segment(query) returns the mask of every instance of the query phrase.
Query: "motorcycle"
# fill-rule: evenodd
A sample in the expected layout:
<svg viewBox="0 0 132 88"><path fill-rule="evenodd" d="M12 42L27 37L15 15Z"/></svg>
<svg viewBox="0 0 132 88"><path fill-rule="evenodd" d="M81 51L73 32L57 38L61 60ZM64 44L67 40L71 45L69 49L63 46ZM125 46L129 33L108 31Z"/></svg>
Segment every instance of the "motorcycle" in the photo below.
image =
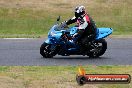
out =
<svg viewBox="0 0 132 88"><path fill-rule="evenodd" d="M105 38L111 34L112 34L113 30L112 28L97 28L96 34L96 38L91 41L92 42L87 42L87 39L86 39L84 44L83 45L80 43L76 43L75 45L75 43L70 41L70 36L74 35L77 31L77 27L73 26L74 27L62 27L62 25L63 24L59 23L60 19L60 15L57 19L57 21L51 28L48 33L48 37L41 46L40 49L40 54L45 58L53 58L53 56L58 55L56 54L64 56L75 55L83 55L83 56L87 55L87 56L95 58L96 57L102 56L105 52L107 48L107 43L105 39L103 38ZM84 47L85 45L85 49L81 47Z"/></svg>

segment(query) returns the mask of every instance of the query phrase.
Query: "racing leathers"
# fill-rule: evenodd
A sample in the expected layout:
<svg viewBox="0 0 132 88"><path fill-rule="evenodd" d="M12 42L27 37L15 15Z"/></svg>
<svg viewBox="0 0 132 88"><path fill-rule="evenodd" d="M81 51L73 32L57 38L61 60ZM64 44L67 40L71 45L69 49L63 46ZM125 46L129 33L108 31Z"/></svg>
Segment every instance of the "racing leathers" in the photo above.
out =
<svg viewBox="0 0 132 88"><path fill-rule="evenodd" d="M78 18L74 16L74 17L66 22L67 25L71 24L76 22L78 24L76 25L78 29L77 31L78 32L74 34L72 39L73 39L74 42L81 41L83 44L85 41L86 40L90 41L95 38L96 34L96 26L94 22L90 16L89 16L86 12L83 16L79 17Z"/></svg>

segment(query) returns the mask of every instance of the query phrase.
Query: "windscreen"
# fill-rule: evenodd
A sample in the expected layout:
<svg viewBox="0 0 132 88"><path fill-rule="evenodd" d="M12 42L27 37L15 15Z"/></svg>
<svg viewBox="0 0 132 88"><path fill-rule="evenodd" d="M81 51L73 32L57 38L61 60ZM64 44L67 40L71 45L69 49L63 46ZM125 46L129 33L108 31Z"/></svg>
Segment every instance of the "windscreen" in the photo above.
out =
<svg viewBox="0 0 132 88"><path fill-rule="evenodd" d="M68 28L61 27L63 26L60 24L55 26L54 25L54 29L55 31L68 30Z"/></svg>

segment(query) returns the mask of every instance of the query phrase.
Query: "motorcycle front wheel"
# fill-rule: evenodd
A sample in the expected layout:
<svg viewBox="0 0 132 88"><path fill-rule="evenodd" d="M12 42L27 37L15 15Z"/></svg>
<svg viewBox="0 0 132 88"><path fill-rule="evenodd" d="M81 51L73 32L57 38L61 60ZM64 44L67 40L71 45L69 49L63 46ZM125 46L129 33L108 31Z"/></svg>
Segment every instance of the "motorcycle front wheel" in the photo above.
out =
<svg viewBox="0 0 132 88"><path fill-rule="evenodd" d="M43 43L40 48L40 54L45 58L53 58L53 56L55 56L57 54L55 49L50 48L53 46L51 44Z"/></svg>

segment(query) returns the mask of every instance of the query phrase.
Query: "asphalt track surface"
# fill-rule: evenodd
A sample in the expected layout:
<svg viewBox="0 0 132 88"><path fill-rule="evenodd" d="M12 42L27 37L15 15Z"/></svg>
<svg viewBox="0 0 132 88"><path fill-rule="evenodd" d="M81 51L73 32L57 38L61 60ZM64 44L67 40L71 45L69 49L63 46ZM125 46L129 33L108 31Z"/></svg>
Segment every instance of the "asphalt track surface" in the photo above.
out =
<svg viewBox="0 0 132 88"><path fill-rule="evenodd" d="M79 65L132 65L132 38L107 38L106 40L108 44L108 48L105 54L99 58L91 58L84 56L61 56L57 55L53 58L43 58L39 53L40 46L44 41L46 39L0 39L0 65L3 66L19 66L17 65L24 66L52 66L57 65L57 66L61 65L65 66L70 65L74 66Z"/></svg>

